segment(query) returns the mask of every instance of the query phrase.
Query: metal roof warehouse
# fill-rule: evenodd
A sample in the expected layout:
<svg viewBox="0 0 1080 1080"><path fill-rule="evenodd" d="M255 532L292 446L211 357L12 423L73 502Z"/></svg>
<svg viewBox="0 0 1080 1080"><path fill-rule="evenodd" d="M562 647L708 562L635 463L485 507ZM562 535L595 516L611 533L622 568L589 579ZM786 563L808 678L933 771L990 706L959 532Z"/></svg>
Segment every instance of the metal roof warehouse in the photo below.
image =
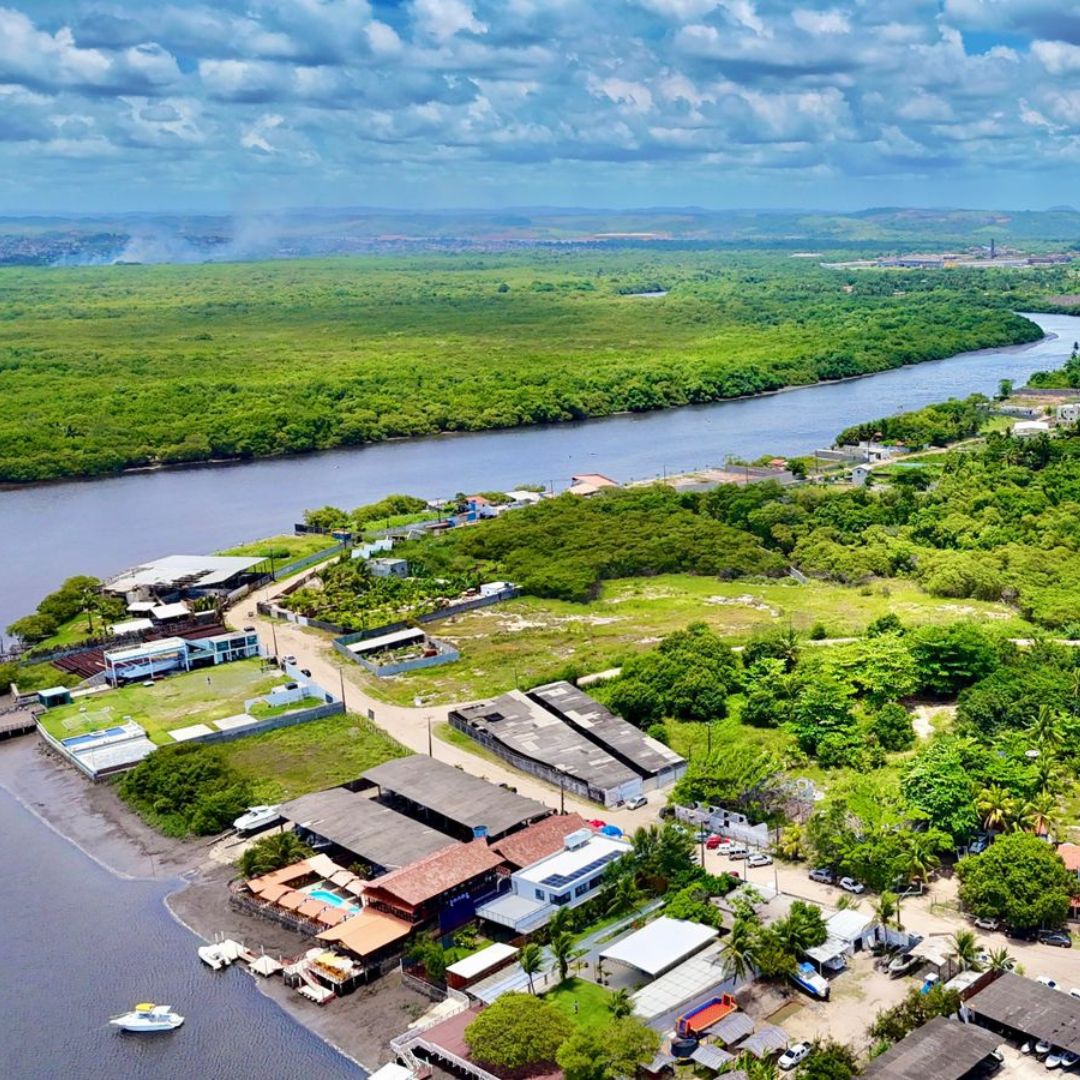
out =
<svg viewBox="0 0 1080 1080"><path fill-rule="evenodd" d="M345 851L355 858L368 864L378 872L395 869L420 859L451 844L452 838L368 798L340 787L308 794L281 805L281 813L305 833Z"/></svg>
<svg viewBox="0 0 1080 1080"><path fill-rule="evenodd" d="M1057 991L1039 982L1011 973L1004 973L988 986L968 999L964 1008L980 1025L1007 1034L1044 1040L1056 1047L1080 1054L1080 1001L1069 994Z"/></svg>
<svg viewBox="0 0 1080 1080"><path fill-rule="evenodd" d="M524 797L424 755L414 755L387 761L366 771L362 777L380 788L381 801L402 809L411 816L428 819L432 824L462 839L471 839L480 829L493 841L516 830L550 815L553 811L539 802Z"/></svg>
<svg viewBox="0 0 1080 1080"><path fill-rule="evenodd" d="M607 947L600 954L603 959L626 964L654 978L674 968L682 961L701 950L719 935L716 929L698 923L662 916L615 944Z"/></svg>
<svg viewBox="0 0 1080 1080"><path fill-rule="evenodd" d="M982 1028L938 1016L914 1031L871 1062L861 1075L874 1080L961 1080L990 1056L1002 1041L1000 1037Z"/></svg>

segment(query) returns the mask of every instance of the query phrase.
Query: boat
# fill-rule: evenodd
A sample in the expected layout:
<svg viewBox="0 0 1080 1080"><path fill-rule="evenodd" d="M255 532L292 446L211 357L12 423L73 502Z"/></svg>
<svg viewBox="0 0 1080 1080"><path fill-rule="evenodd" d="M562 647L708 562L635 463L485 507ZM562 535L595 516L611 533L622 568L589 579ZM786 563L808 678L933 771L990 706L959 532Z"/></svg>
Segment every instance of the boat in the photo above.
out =
<svg viewBox="0 0 1080 1080"><path fill-rule="evenodd" d="M152 1003L139 1003L129 1012L111 1018L109 1023L124 1031L152 1033L173 1030L181 1026L184 1021L184 1017L173 1011L170 1005L156 1005Z"/></svg>
<svg viewBox="0 0 1080 1080"><path fill-rule="evenodd" d="M240 958L243 953L243 945L229 938L215 943L198 947L197 952L198 957L213 970L220 970Z"/></svg>
<svg viewBox="0 0 1080 1080"><path fill-rule="evenodd" d="M262 805L248 808L246 812L233 822L233 827L240 833L250 832L267 827L280 821L282 817L278 806Z"/></svg>

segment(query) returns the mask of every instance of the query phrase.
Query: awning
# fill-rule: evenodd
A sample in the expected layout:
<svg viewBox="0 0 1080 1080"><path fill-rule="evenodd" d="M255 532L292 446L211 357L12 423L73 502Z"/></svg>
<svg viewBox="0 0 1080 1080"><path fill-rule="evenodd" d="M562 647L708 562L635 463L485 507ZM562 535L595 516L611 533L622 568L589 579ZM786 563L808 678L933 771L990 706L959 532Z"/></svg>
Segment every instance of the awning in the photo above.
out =
<svg viewBox="0 0 1080 1080"><path fill-rule="evenodd" d="M821 965L827 965L847 956L851 946L846 942L838 938L830 937L823 944L806 950L806 957Z"/></svg>
<svg viewBox="0 0 1080 1080"><path fill-rule="evenodd" d="M787 1048L789 1040L787 1035L781 1028L770 1025L765 1025L753 1035L746 1039L739 1048L740 1052L745 1051L760 1059L782 1051Z"/></svg>
<svg viewBox="0 0 1080 1080"><path fill-rule="evenodd" d="M727 1045L732 1045L753 1032L755 1027L753 1019L744 1012L739 1011L730 1014L712 1026L709 1033L712 1038Z"/></svg>
<svg viewBox="0 0 1080 1080"><path fill-rule="evenodd" d="M710 1044L700 1044L690 1056L692 1060L705 1067L714 1071L718 1071L735 1059L733 1055L717 1046Z"/></svg>

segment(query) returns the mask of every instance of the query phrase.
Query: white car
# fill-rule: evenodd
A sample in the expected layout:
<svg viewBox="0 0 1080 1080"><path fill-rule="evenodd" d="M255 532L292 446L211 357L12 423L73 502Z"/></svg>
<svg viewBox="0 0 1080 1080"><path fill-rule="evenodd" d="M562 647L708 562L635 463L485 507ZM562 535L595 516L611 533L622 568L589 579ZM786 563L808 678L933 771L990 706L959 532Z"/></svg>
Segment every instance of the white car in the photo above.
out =
<svg viewBox="0 0 1080 1080"><path fill-rule="evenodd" d="M1055 1047L1051 1049L1044 1062L1046 1069L1052 1069L1060 1067L1063 1063L1064 1052L1060 1049Z"/></svg>
<svg viewBox="0 0 1080 1080"><path fill-rule="evenodd" d="M756 852L749 855L747 859L747 864L752 867L766 866L772 864L773 860L767 853Z"/></svg>
<svg viewBox="0 0 1080 1080"><path fill-rule="evenodd" d="M842 877L838 883L841 889L854 894L862 894L865 890L865 886L861 883L850 877Z"/></svg>
<svg viewBox="0 0 1080 1080"><path fill-rule="evenodd" d="M790 1070L805 1060L812 1050L812 1044L805 1042L800 1042L791 1046L782 1054L777 1063L778 1067L782 1070Z"/></svg>
<svg viewBox="0 0 1080 1080"><path fill-rule="evenodd" d="M739 860L747 858L749 854L748 848L742 845L732 845L727 848L726 853L729 860Z"/></svg>

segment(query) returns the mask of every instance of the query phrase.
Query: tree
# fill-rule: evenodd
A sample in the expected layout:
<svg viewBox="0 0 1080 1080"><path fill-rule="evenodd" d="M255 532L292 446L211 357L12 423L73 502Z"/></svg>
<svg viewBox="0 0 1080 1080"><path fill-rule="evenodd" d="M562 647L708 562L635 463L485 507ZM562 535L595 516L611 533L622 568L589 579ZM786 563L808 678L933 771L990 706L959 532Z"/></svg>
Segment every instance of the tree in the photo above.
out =
<svg viewBox="0 0 1080 1080"><path fill-rule="evenodd" d="M529 994L506 993L480 1012L464 1031L464 1038L472 1057L483 1064L510 1069L524 1068L536 1065L554 1063L559 1049L573 1032L573 1024L565 1014L554 1006Z"/></svg>
<svg viewBox="0 0 1080 1080"><path fill-rule="evenodd" d="M1015 960L1005 947L1001 947L990 951L989 958L988 969L997 973L1013 970L1016 964Z"/></svg>
<svg viewBox="0 0 1080 1080"><path fill-rule="evenodd" d="M799 1080L850 1080L858 1073L858 1061L855 1051L848 1045L831 1040L814 1042L812 1052L804 1061L798 1072Z"/></svg>
<svg viewBox="0 0 1080 1080"><path fill-rule="evenodd" d="M1014 820L1016 809L1015 801L1008 792L996 785L981 790L976 801L976 807L984 828L990 832L1001 832Z"/></svg>
<svg viewBox="0 0 1080 1080"><path fill-rule="evenodd" d="M296 834L290 831L269 835L257 840L243 852L238 861L239 872L246 878L257 877L277 869L297 863L313 854L312 849L300 841Z"/></svg>
<svg viewBox="0 0 1080 1080"><path fill-rule="evenodd" d="M802 688L796 699L791 727L798 740L801 749L810 754L816 754L821 740L827 735L848 730L853 727L855 722L851 707L852 687L827 673L815 673L810 682Z"/></svg>
<svg viewBox="0 0 1080 1080"><path fill-rule="evenodd" d="M52 616L34 613L23 617L8 625L7 632L11 635L18 638L29 645L36 644L52 636L58 628L58 623Z"/></svg>
<svg viewBox="0 0 1080 1080"><path fill-rule="evenodd" d="M584 1027L574 1031L558 1050L556 1060L567 1080L621 1080L635 1075L639 1066L648 1062L654 1057L660 1042L658 1034L633 1017L622 1017L600 1027Z"/></svg>
<svg viewBox="0 0 1080 1080"><path fill-rule="evenodd" d="M521 949L518 960L523 972L527 975L530 995L534 993L534 975L542 971L544 959L543 951L540 945L534 942L530 942Z"/></svg>
<svg viewBox="0 0 1080 1080"><path fill-rule="evenodd" d="M560 930L550 935L548 947L554 958L559 972L560 981L565 981L568 976L570 964L576 956L580 955L580 950L575 949L575 941L571 934L564 930Z"/></svg>
<svg viewBox="0 0 1080 1080"><path fill-rule="evenodd" d="M950 697L988 675L997 667L998 661L996 648L984 629L974 622L961 621L940 625L930 625L919 628L908 636L920 683L924 690L937 695Z"/></svg>
<svg viewBox="0 0 1080 1080"><path fill-rule="evenodd" d="M906 996L898 1005L879 1011L868 1030L870 1037L892 1044L899 1041L912 1031L938 1016L948 1016L957 1012L961 1003L960 994L953 990L946 990L940 982L924 993L920 987L912 987Z"/></svg>
<svg viewBox="0 0 1080 1080"><path fill-rule="evenodd" d="M756 941L758 925L755 920L738 916L733 923L730 932L722 942L720 952L723 971L726 977L732 978L737 982L744 981L756 968Z"/></svg>
<svg viewBox="0 0 1080 1080"><path fill-rule="evenodd" d="M631 1015L633 1008L630 992L627 988L621 988L612 992L608 1002L608 1009L614 1019L620 1019Z"/></svg>
<svg viewBox="0 0 1080 1080"><path fill-rule="evenodd" d="M902 776L901 790L908 803L936 825L945 830L958 842L974 832L978 822L974 802L974 786L957 740L946 737L932 740L919 751Z"/></svg>
<svg viewBox="0 0 1080 1080"><path fill-rule="evenodd" d="M871 723L871 729L881 746L888 751L901 751L909 749L915 743L915 735L911 718L906 709L893 701L885 704L875 713Z"/></svg>
<svg viewBox="0 0 1080 1080"><path fill-rule="evenodd" d="M1012 395L1014 387L1013 379L1003 378L999 380L997 396L997 400L1004 400Z"/></svg>
<svg viewBox="0 0 1080 1080"><path fill-rule="evenodd" d="M952 948L950 956L956 961L960 971L979 970L978 955L980 950L978 940L973 930L957 930L952 936L951 942Z"/></svg>
<svg viewBox="0 0 1080 1080"><path fill-rule="evenodd" d="M781 831L776 850L779 855L786 860L795 861L801 860L804 856L805 834L803 825L794 824L784 827Z"/></svg>
<svg viewBox="0 0 1080 1080"><path fill-rule="evenodd" d="M1049 791L1042 791L1024 804L1019 812L1018 823L1022 828L1038 836L1054 839L1060 831L1060 817L1056 798Z"/></svg>
<svg viewBox="0 0 1080 1080"><path fill-rule="evenodd" d="M888 889L879 894L877 900L871 902L871 907L878 922L886 928L895 923L898 929L900 928L899 917L899 897Z"/></svg>
<svg viewBox="0 0 1080 1080"><path fill-rule="evenodd" d="M1067 870L1060 856L1038 837L1025 833L1011 833L1001 837L983 853L961 859L957 865L957 874L960 880L959 898L966 909L975 916L1001 919L1010 927L1021 930L1058 927L1065 921L1076 880Z"/></svg>
<svg viewBox="0 0 1080 1080"><path fill-rule="evenodd" d="M773 923L772 929L786 950L795 958L809 950L824 943L827 937L827 930L820 908L815 904L799 900L794 900L786 917Z"/></svg>
<svg viewBox="0 0 1080 1080"><path fill-rule="evenodd" d="M604 889L605 909L608 914L623 914L635 910L641 904L643 897L642 890L638 887L634 873L624 873L617 877Z"/></svg>

